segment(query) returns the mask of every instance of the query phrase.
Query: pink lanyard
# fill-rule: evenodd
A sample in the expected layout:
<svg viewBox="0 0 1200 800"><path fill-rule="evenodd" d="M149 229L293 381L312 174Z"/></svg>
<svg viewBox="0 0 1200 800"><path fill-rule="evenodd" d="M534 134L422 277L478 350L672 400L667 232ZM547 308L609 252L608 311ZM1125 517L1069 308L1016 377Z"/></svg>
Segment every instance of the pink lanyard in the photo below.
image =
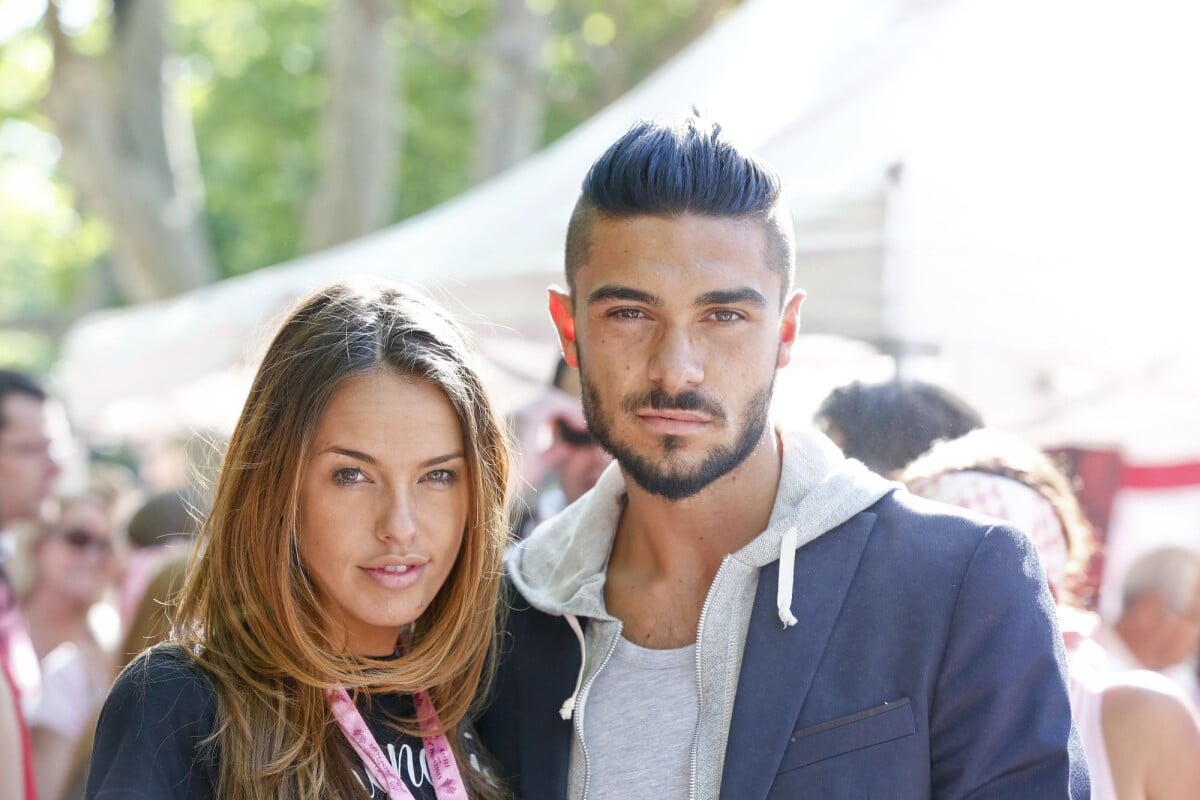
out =
<svg viewBox="0 0 1200 800"><path fill-rule="evenodd" d="M382 751L354 703L344 688L326 690L326 697L332 712L341 730L376 782L386 789L389 800L413 800L413 796ZM432 772L436 795L439 800L465 800L467 794L452 751L444 734L424 738L424 748L427 762ZM436 712L427 693L422 691L412 695L422 730L431 730L439 725Z"/></svg>

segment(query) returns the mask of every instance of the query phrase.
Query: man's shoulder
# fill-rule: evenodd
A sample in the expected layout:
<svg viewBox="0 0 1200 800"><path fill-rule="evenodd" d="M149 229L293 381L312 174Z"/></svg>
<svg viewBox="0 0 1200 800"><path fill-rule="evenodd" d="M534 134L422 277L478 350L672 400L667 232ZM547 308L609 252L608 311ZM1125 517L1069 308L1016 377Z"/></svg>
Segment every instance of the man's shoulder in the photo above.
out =
<svg viewBox="0 0 1200 800"><path fill-rule="evenodd" d="M1010 566L1005 572L1019 571L1034 549L1028 538L1016 528L1000 520L921 498L902 490L887 494L862 513L869 515L872 528L866 551L889 564L889 571L900 579L915 579L933 574L964 574L984 563Z"/></svg>
<svg viewBox="0 0 1200 800"><path fill-rule="evenodd" d="M533 606L516 585L506 569L502 576L501 593L501 601L504 610L503 619L505 623L504 627L510 638L516 630L536 637L547 635L548 630L560 635L564 630L573 642L573 636L563 617L547 613ZM501 640L501 648L503 651L505 642Z"/></svg>
<svg viewBox="0 0 1200 800"><path fill-rule="evenodd" d="M1007 538L1020 534L1008 523L982 514L926 499L902 489L888 493L863 512L875 515L877 526L887 531L889 535L911 539L913 545L931 548L976 546L988 536Z"/></svg>

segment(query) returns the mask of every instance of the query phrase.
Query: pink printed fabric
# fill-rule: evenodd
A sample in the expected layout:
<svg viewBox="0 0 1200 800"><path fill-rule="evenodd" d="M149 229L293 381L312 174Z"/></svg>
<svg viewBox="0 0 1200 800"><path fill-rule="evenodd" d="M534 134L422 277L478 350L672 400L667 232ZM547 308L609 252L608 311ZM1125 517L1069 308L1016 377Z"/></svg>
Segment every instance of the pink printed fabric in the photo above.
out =
<svg viewBox="0 0 1200 800"><path fill-rule="evenodd" d="M445 735L437 735L427 739L425 745L426 757L435 780L435 787L438 798L466 798L465 785L453 754ZM418 692L413 695L415 708L423 730L434 728L440 723L431 700L426 692Z"/></svg>
<svg viewBox="0 0 1200 800"><path fill-rule="evenodd" d="M376 782L386 789L389 800L413 800L412 794L386 758L360 713L344 688L326 690L327 703L339 727ZM425 738L426 755L435 780L435 791L439 800L467 798L465 787L446 736L440 734ZM439 724L436 712L426 692L419 692L412 695L422 730L434 730Z"/></svg>

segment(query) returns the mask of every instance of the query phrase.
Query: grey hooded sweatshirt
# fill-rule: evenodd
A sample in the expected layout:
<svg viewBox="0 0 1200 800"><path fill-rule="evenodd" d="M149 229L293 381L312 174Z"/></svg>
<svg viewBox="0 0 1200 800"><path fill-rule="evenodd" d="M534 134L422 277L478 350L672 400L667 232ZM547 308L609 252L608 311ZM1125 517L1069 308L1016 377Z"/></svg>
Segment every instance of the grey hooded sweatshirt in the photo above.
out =
<svg viewBox="0 0 1200 800"><path fill-rule="evenodd" d="M847 460L827 438L813 431L782 434L783 458L780 483L768 527L740 550L725 557L712 583L701 614L696 637L696 677L699 696L699 717L691 754L691 799L704 800L719 797L725 752L745 641L761 568L817 538L874 504L897 485L871 472L857 461ZM606 664L621 634L621 622L607 613L604 601L605 570L624 503L625 481L616 465L611 465L591 491L509 551L506 561L511 581L531 606L547 614L565 617L579 639L584 658L573 696L564 699L562 716L575 719L568 796L574 800L587 798L589 760L583 735L589 687ZM795 624L788 604L792 595L792 558L781 559L778 587L780 626ZM589 619L585 635L578 618Z"/></svg>

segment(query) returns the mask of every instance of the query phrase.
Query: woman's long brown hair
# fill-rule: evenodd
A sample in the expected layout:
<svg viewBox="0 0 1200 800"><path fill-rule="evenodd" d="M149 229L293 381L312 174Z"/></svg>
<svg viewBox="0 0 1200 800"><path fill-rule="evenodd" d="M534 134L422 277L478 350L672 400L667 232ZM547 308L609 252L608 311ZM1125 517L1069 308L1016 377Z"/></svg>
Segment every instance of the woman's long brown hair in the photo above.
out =
<svg viewBox="0 0 1200 800"><path fill-rule="evenodd" d="M212 741L220 756L218 796L229 800L302 799L362 796L363 789L324 700L324 689L339 684L355 695L427 690L445 731L457 731L482 685L486 686L496 639L501 557L506 538L505 495L510 459L506 437L474 368L462 333L439 307L413 291L392 286L359 287L338 282L304 299L284 322L264 357L233 435L218 478L213 505L188 572L176 618L176 638L213 680L218 699L218 725ZM325 615L298 551L300 484L313 432L333 393L348 377L381 370L428 381L442 389L461 420L471 499L463 541L455 566L429 608L404 632L405 654L395 661L364 662L348 653L323 627ZM470 769L463 769L475 797L495 791ZM398 729L419 736L418 720L398 720Z"/></svg>

